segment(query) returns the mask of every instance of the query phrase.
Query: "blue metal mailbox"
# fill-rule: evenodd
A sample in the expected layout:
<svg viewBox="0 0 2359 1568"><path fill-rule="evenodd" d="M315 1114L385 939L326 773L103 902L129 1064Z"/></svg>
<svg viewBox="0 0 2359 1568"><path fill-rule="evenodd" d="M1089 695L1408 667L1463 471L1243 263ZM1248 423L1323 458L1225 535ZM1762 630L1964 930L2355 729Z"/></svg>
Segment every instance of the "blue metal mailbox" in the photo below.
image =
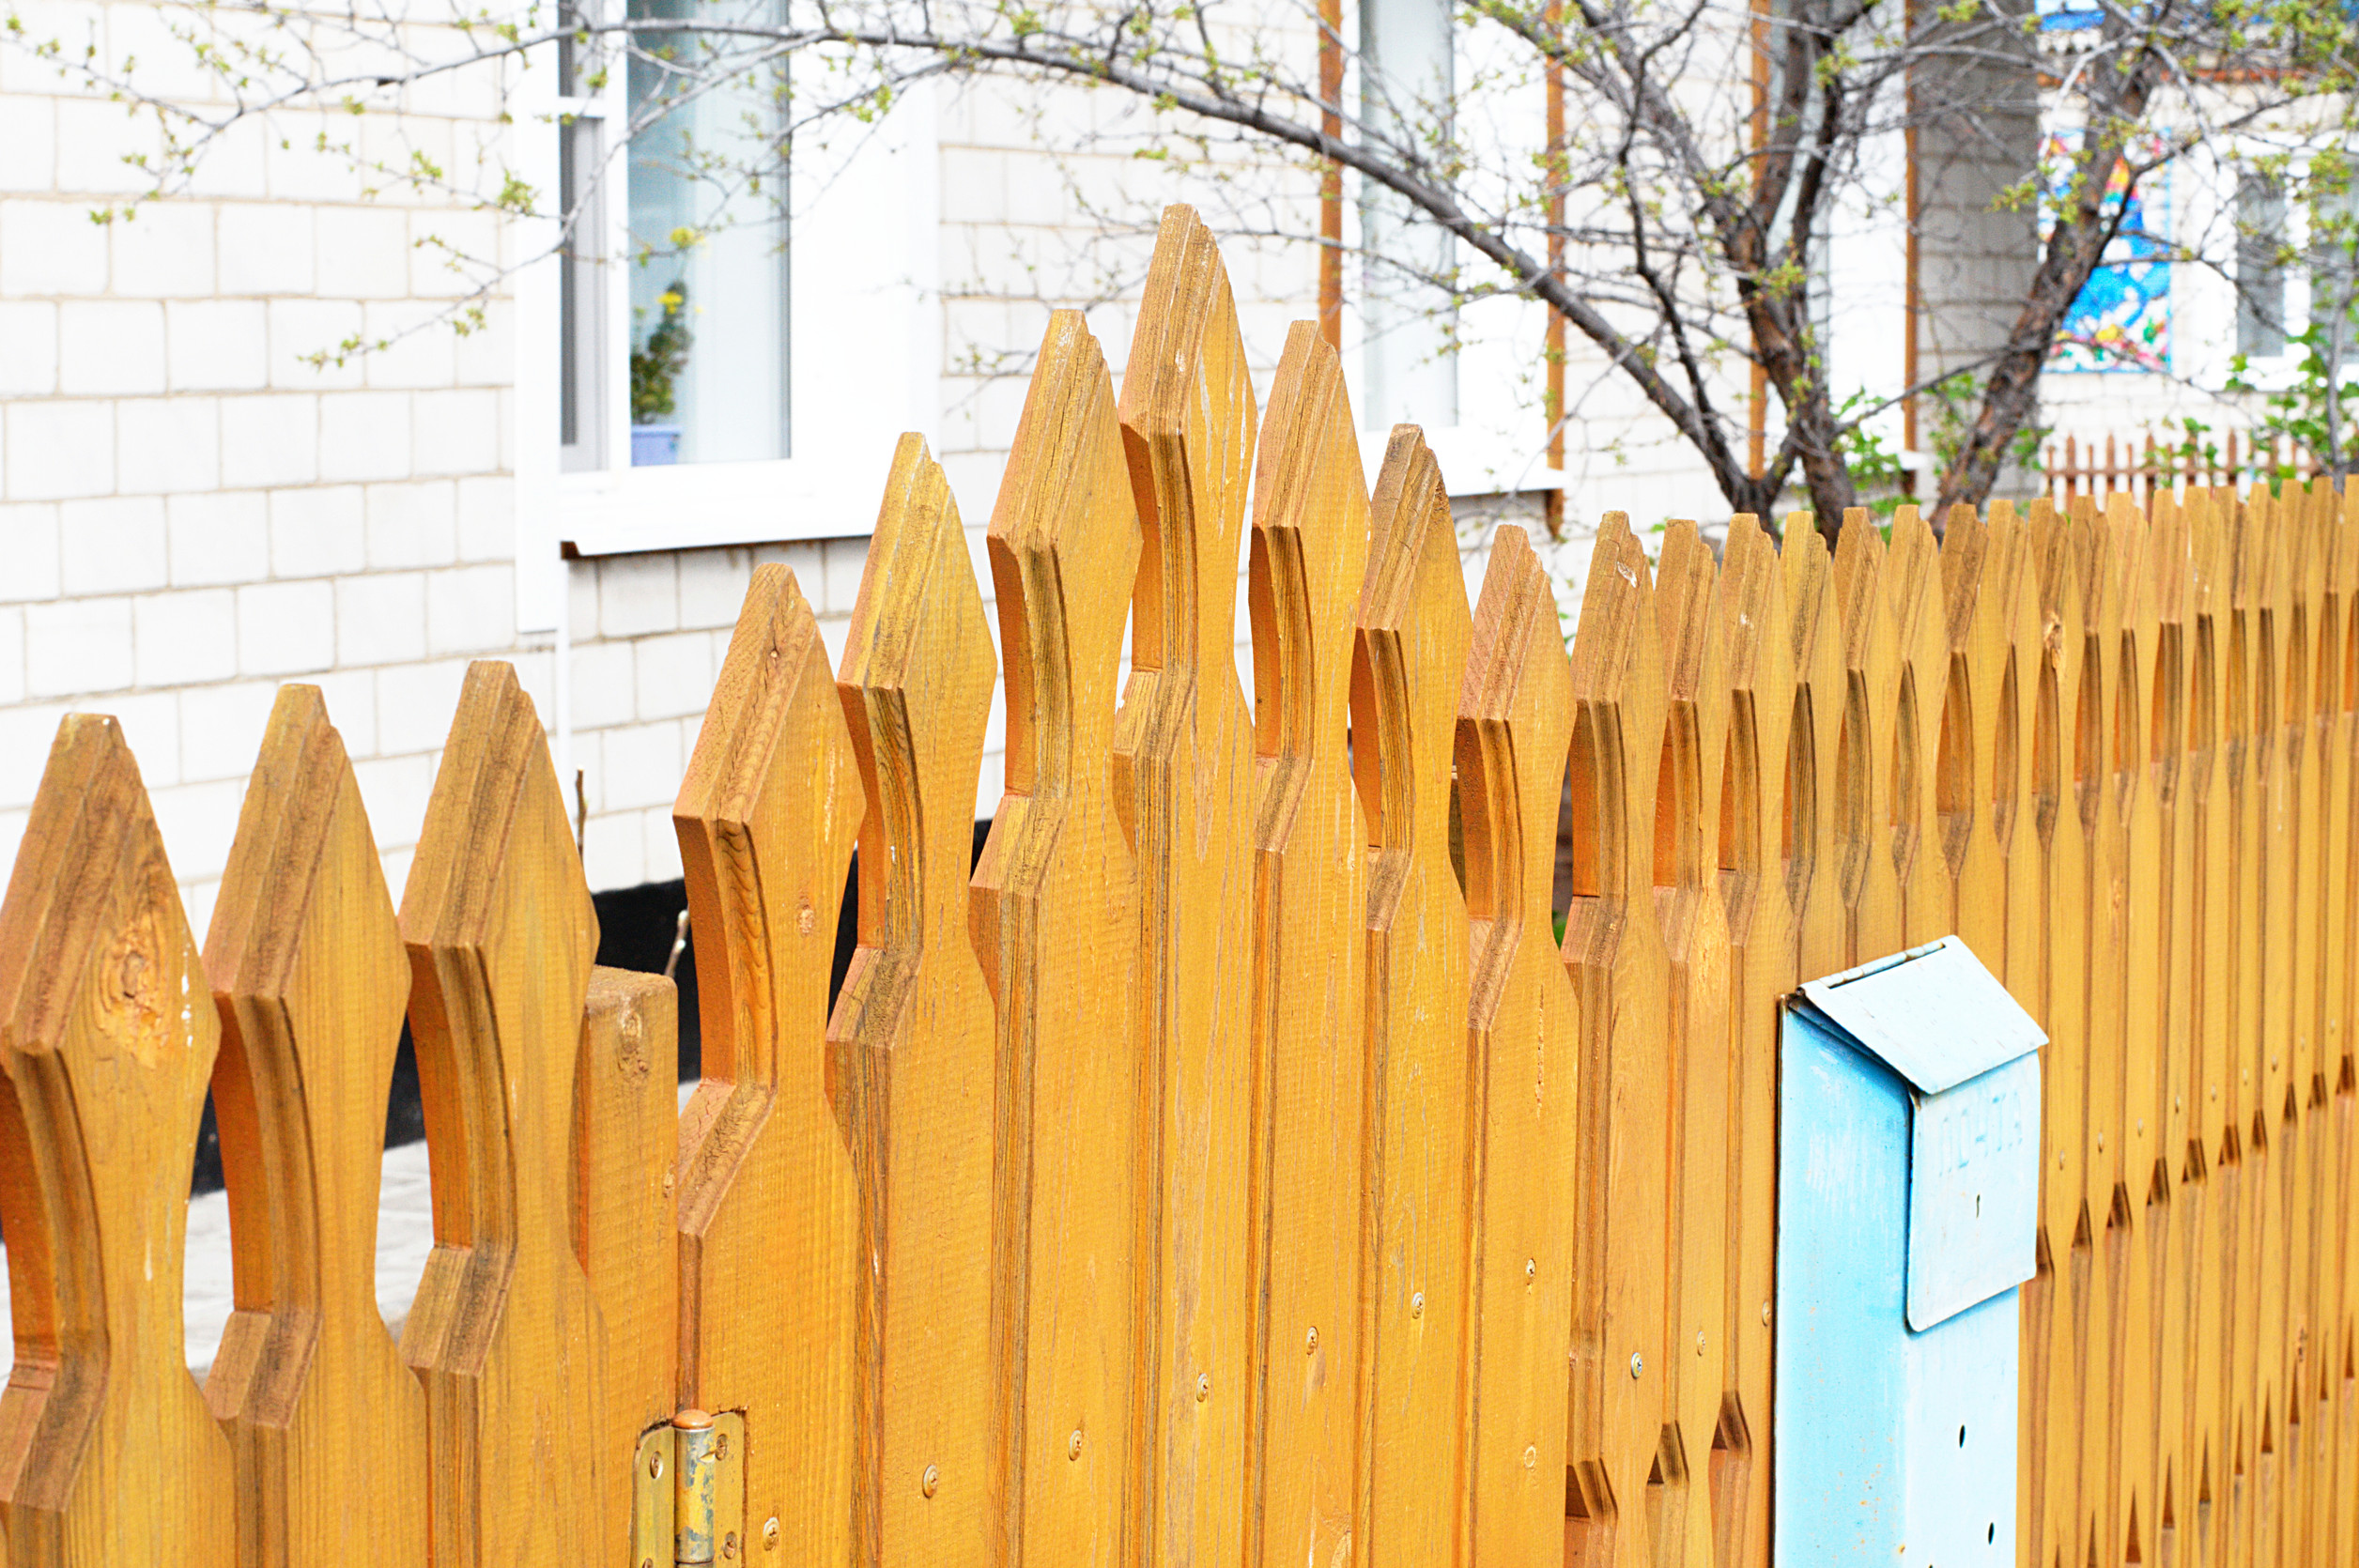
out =
<svg viewBox="0 0 2359 1568"><path fill-rule="evenodd" d="M2035 1272L2042 1030L1955 936L1806 986L1788 1003L1782 1030L1776 1352L1775 1560L1783 1568L1851 1563L1919 1568L2003 1568L2014 1561L2019 1285Z"/></svg>

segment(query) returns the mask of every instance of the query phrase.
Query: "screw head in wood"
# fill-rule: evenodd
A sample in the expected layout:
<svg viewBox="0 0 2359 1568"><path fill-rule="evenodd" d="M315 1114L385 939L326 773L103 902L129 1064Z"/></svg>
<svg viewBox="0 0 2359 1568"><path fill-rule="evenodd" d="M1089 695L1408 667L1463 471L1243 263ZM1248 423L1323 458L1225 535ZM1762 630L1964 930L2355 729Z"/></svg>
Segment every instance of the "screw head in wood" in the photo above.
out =
<svg viewBox="0 0 2359 1568"><path fill-rule="evenodd" d="M649 1453L647 1464L648 1473L651 1479L660 1479L664 1471L664 1460L659 1451Z"/></svg>
<svg viewBox="0 0 2359 1568"><path fill-rule="evenodd" d="M1069 1460L1078 1460L1082 1452L1084 1441L1084 1436L1081 1429L1076 1428L1069 1437L1068 1446Z"/></svg>
<svg viewBox="0 0 2359 1568"><path fill-rule="evenodd" d="M780 1522L775 1515L765 1521L763 1529L763 1540L765 1550L776 1551L781 1540L781 1530Z"/></svg>
<svg viewBox="0 0 2359 1568"><path fill-rule="evenodd" d="M716 1459L726 1459L729 1450L729 1441L726 1430L716 1434L714 1454Z"/></svg>
<svg viewBox="0 0 2359 1568"><path fill-rule="evenodd" d="M1630 1373L1634 1380L1642 1376L1643 1368L1642 1356L1639 1353L1634 1352L1630 1359Z"/></svg>
<svg viewBox="0 0 2359 1568"><path fill-rule="evenodd" d="M1195 1396L1197 1402L1204 1402L1209 1399L1210 1389L1210 1381L1209 1374L1200 1374L1195 1383Z"/></svg>
<svg viewBox="0 0 2359 1568"><path fill-rule="evenodd" d="M1536 1445L1527 1446L1523 1458L1523 1464L1526 1468L1535 1468L1537 1455Z"/></svg>
<svg viewBox="0 0 2359 1568"><path fill-rule="evenodd" d="M1527 1258L1524 1270L1527 1282L1534 1281L1536 1277L1536 1259Z"/></svg>
<svg viewBox="0 0 2359 1568"><path fill-rule="evenodd" d="M1761 1319L1765 1326L1770 1324L1772 1309L1770 1301L1765 1299L1761 1305Z"/></svg>
<svg viewBox="0 0 2359 1568"><path fill-rule="evenodd" d="M1412 1293L1410 1308L1412 1317L1421 1317L1426 1300L1422 1292Z"/></svg>
<svg viewBox="0 0 2359 1568"><path fill-rule="evenodd" d="M1696 1353L1700 1356L1706 1355L1706 1333L1703 1330L1698 1330L1696 1337Z"/></svg>
<svg viewBox="0 0 2359 1568"><path fill-rule="evenodd" d="M721 1554L724 1560L733 1560L738 1556L739 1540L736 1532L732 1531L725 1536L722 1544Z"/></svg>
<svg viewBox="0 0 2359 1568"><path fill-rule="evenodd" d="M935 1495L938 1486L939 1477L938 1466L930 1464L924 1470L921 1480L921 1491L923 1496L929 1499Z"/></svg>
<svg viewBox="0 0 2359 1568"><path fill-rule="evenodd" d="M1305 1350L1306 1354L1315 1354L1318 1345L1318 1331L1314 1325L1308 1331L1306 1336Z"/></svg>

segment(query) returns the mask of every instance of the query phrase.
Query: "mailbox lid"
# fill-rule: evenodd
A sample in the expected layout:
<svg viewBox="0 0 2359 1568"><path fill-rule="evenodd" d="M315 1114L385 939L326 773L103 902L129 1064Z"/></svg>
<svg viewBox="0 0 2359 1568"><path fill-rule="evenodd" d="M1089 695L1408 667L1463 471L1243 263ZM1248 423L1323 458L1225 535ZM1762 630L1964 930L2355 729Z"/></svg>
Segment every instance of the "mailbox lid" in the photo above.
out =
<svg viewBox="0 0 2359 1568"><path fill-rule="evenodd" d="M2045 1034L1955 934L1936 942L1801 986L1804 998L1861 1047L1923 1094L1938 1094L2044 1046Z"/></svg>
<svg viewBox="0 0 2359 1568"><path fill-rule="evenodd" d="M2037 1024L1955 935L1801 987L1806 1003L1858 1048L1904 1080L1911 1089L1906 1314L1909 1327L1921 1332L2031 1278L2035 1273L2041 1081L2036 1052L2047 1039Z"/></svg>

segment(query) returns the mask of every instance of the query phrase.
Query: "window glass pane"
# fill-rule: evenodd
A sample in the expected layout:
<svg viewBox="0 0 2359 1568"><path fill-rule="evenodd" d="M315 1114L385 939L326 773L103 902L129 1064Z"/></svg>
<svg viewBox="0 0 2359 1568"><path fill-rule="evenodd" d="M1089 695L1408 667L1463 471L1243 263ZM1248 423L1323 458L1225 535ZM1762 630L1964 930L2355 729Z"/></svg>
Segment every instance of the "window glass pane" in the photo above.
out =
<svg viewBox="0 0 2359 1568"><path fill-rule="evenodd" d="M788 456L788 269L783 64L767 66L721 86L693 90L729 72L712 69L708 50L744 47L705 41L692 34L642 34L628 74L634 138L628 157L633 463L761 460ZM629 0L634 20L686 19L777 24L784 18L783 0Z"/></svg>
<svg viewBox="0 0 2359 1568"><path fill-rule="evenodd" d="M2240 177L2236 189L2237 249L2236 283L2238 287L2237 352L2253 357L2274 356L2284 351L2285 274L2277 254L2284 238L2286 202L2282 187L2274 179L2249 174Z"/></svg>
<svg viewBox="0 0 2359 1568"><path fill-rule="evenodd" d="M559 126L559 183L563 208L572 224L561 238L559 257L560 355L560 468L568 471L601 468L601 408L602 367L608 356L601 353L604 287L599 259L602 216L595 180L600 146L600 124L582 117Z"/></svg>

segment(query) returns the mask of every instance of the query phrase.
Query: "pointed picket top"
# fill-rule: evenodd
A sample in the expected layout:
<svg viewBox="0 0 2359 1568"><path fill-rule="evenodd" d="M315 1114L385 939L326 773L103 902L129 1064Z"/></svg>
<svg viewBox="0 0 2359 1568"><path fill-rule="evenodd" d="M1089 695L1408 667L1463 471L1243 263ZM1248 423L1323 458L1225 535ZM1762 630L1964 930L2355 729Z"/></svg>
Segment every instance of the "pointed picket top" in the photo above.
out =
<svg viewBox="0 0 2359 1568"><path fill-rule="evenodd" d="M241 1536L257 1561L424 1564L427 1549L426 1401L380 1317L375 1292L379 1171L386 1103L409 990L409 966L354 772L317 687L292 684L280 689L244 802L206 944L206 965L224 1029L213 1087L231 1222L237 1305L207 1384L207 1400L237 1449Z"/></svg>
<svg viewBox="0 0 2359 1568"><path fill-rule="evenodd" d="M576 1560L591 1548L599 1514L582 1481L599 1473L598 1387L579 1367L578 1346L595 1342L585 1279L574 1248L571 1117L581 1017L599 930L540 721L509 665L481 660L468 669L401 904L399 927L411 961L411 1008L434 1184L435 1244L401 1338L402 1355L427 1391L433 1559L465 1567L518 1561L527 1545Z"/></svg>
<svg viewBox="0 0 2359 1568"><path fill-rule="evenodd" d="M1669 523L1661 549L1655 592L1657 628L1661 643L1667 703L1687 710L1687 717L1672 727L1676 741L1672 753L1680 770L1675 784L1657 778L1657 790L1675 789L1678 815L1667 819L1658 805L1656 815L1653 881L1657 887L1702 888L1717 881L1721 779L1727 699L1719 623L1713 611L1719 570L1692 520Z"/></svg>
<svg viewBox="0 0 2359 1568"><path fill-rule="evenodd" d="M1720 865L1727 895L1732 939L1743 945L1761 899L1784 896L1779 890L1784 761L1793 708L1793 647L1777 548L1753 514L1739 514L1733 519L1723 548L1717 601L1725 684L1732 697L1732 725L1727 782L1720 803ZM1776 923L1781 934L1788 929L1782 911Z"/></svg>
<svg viewBox="0 0 2359 1568"><path fill-rule="evenodd" d="M770 1087L781 1082L781 1042L794 1036L815 1040L826 1002L810 985L810 964L832 961L836 908L863 806L852 775L853 756L815 619L793 574L781 565L757 566L673 807L693 931L697 931L703 1072L706 1081Z"/></svg>
<svg viewBox="0 0 2359 1568"><path fill-rule="evenodd" d="M232 1454L187 1370L181 1325L188 1180L219 1027L138 769L114 718L73 714L61 722L0 909L0 1224L8 1237L17 1356L0 1407L0 1521L12 1561L82 1568L155 1561L224 1568L235 1559Z"/></svg>
<svg viewBox="0 0 2359 1568"><path fill-rule="evenodd" d="M991 998L965 929L972 811L997 665L955 502L921 437L905 435L897 447L837 682L868 802L860 853L859 941L829 1028L829 1098L847 1138L858 1181L857 1300L854 1354L854 1560L881 1564L982 1564L990 1560L994 1143L998 1108Z"/></svg>
<svg viewBox="0 0 2359 1568"><path fill-rule="evenodd" d="M1007 695L1006 784L970 887L969 928L994 1001L1003 1112L995 1331L1004 1358L990 1413L1002 1516L994 1521L1014 1561L1040 1565L1129 1560L1145 1507L1125 1514L1140 1457L1133 1431L1138 1400L1139 1075L1135 1042L1139 959L1138 892L1112 746L1124 619L1140 561L1140 530L1104 359L1077 311L1051 315L988 532Z"/></svg>
<svg viewBox="0 0 2359 1568"><path fill-rule="evenodd" d="M1469 1140L1471 1082L1463 1029L1469 978L1468 910L1451 864L1451 805L1457 707L1472 626L1442 477L1416 427L1395 426L1370 506L1371 540L1358 607L1351 697L1352 760L1370 844L1367 909L1367 1079L1375 1140L1365 1178L1374 1211L1364 1254L1372 1260L1367 1444L1360 1485L1368 1501L1366 1535L1352 1556L1378 1568L1466 1560L1468 1371L1463 1361L1467 1262L1471 1254Z"/></svg>
<svg viewBox="0 0 2359 1568"><path fill-rule="evenodd" d="M1093 758L1106 750L1113 729L1117 665L1142 539L1103 356L1079 312L1058 311L1050 319L989 528L995 601L1008 655L1003 664L1008 697L1007 788L1011 794L1056 798L1091 786L1094 775L1076 775L1076 752ZM1054 617L1034 624L1033 602Z"/></svg>
<svg viewBox="0 0 2359 1568"><path fill-rule="evenodd" d="M1498 530L1478 607L1460 703L1459 769L1469 907L1475 920L1507 924L1546 920L1552 885L1553 831L1541 836L1531 831L1535 797L1550 797L1547 816L1552 823L1562 774L1560 761L1569 744L1573 690L1556 619L1552 590L1523 530L1510 526ZM1480 778L1468 777L1470 762Z"/></svg>
<svg viewBox="0 0 2359 1568"><path fill-rule="evenodd" d="M1211 233L1193 208L1175 205L1165 209L1133 330L1118 409L1127 457L1144 534L1147 567L1140 576L1131 654L1135 669L1226 670L1233 686L1234 582L1242 547L1247 487L1257 430L1255 398L1228 279Z"/></svg>
<svg viewBox="0 0 2359 1568"><path fill-rule="evenodd" d="M1444 481L1417 426L1395 425L1370 504L1371 536L1357 620L1367 673L1355 676L1353 726L1367 725L1379 743L1364 753L1355 746L1354 763L1374 844L1381 850L1408 852L1419 858L1434 840L1445 845L1457 693L1472 628Z"/></svg>
<svg viewBox="0 0 2359 1568"><path fill-rule="evenodd" d="M1340 359L1320 338L1315 322L1292 327L1272 391L1255 485L1253 591L1257 749L1262 757L1303 758L1342 753L1351 681L1351 614L1369 560L1369 509Z"/></svg>
<svg viewBox="0 0 2359 1568"><path fill-rule="evenodd" d="M1598 781L1619 779L1619 789L1600 789L1586 802L1577 783L1573 829L1576 856L1594 866L1589 890L1613 904L1639 899L1652 887L1653 812L1666 684L1650 567L1624 513L1608 513L1599 528L1572 653L1573 691L1582 704L1611 717L1609 730L1575 728L1573 747L1625 747L1627 757L1610 763L1601 754L1594 760ZM1577 754L1574 764L1577 778L1583 762Z"/></svg>

